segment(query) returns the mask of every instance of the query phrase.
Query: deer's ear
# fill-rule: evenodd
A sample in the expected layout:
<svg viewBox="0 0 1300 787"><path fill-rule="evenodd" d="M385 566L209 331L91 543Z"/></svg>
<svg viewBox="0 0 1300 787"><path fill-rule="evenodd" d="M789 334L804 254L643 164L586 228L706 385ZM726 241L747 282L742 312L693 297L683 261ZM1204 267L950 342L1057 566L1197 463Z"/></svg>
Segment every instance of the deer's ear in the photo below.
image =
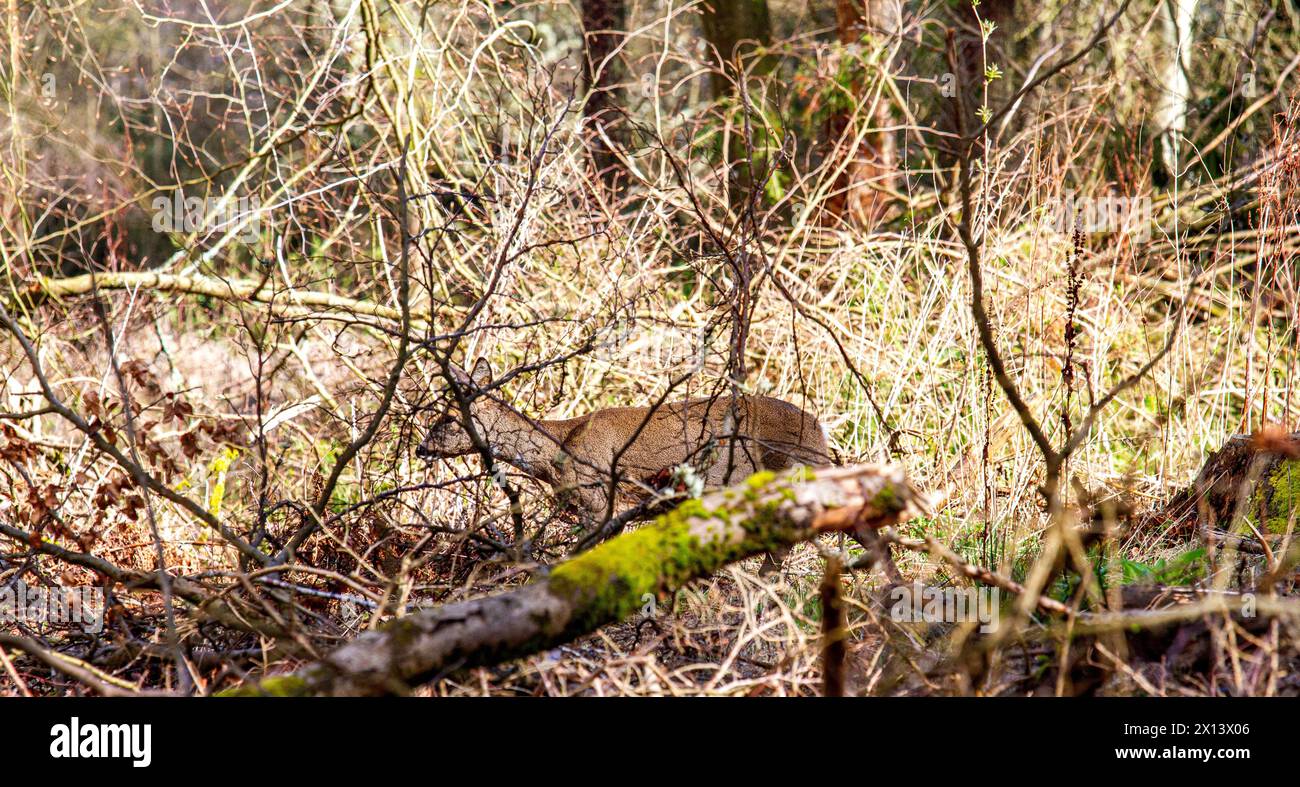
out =
<svg viewBox="0 0 1300 787"><path fill-rule="evenodd" d="M452 379L457 385L468 385L471 381L470 376L466 373L462 367L454 363L450 363L449 367Z"/></svg>
<svg viewBox="0 0 1300 787"><path fill-rule="evenodd" d="M471 373L472 381L479 387L486 387L492 382L492 371L489 363L485 358L480 358L476 360Z"/></svg>

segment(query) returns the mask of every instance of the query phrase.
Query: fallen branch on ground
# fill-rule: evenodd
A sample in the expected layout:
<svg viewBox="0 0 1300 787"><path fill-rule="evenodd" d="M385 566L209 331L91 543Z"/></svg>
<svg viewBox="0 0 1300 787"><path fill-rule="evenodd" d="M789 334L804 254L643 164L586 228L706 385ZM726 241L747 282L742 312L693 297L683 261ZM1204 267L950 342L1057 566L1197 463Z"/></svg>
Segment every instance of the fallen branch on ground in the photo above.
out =
<svg viewBox="0 0 1300 787"><path fill-rule="evenodd" d="M365 634L318 662L291 674L269 677L226 693L238 695L349 695L405 692L409 686L459 668L492 664L550 648L636 613L649 595L663 596L734 561L830 532L847 532L862 526L877 528L898 523L926 510L928 500L909 485L900 467L863 465L810 472L797 470L780 478L769 472L757 473L742 484L686 503L636 531L622 535L554 567L546 577L521 588L478 599L449 604L394 620L378 631Z"/></svg>
<svg viewBox="0 0 1300 787"><path fill-rule="evenodd" d="M46 648L30 638L4 634L0 634L0 646L14 648L25 652L30 656L47 667L58 671L73 678L104 696L133 696L139 693L135 686L128 682L105 673L92 665L79 659Z"/></svg>
<svg viewBox="0 0 1300 787"><path fill-rule="evenodd" d="M30 286L33 294L55 298L92 293L93 289L108 290L143 289L152 291L201 296L236 302L247 302L303 308L318 308L341 312L354 316L371 317L401 323L400 309L339 295L308 290L278 288L269 281L261 282L239 279L225 279L201 275L185 275L150 272L120 272L116 273L98 273L93 277L89 274L57 279L41 277ZM412 309L412 327L421 328L427 325L432 316L426 311Z"/></svg>
<svg viewBox="0 0 1300 787"><path fill-rule="evenodd" d="M224 597L187 578L175 575L170 578L174 595L191 605L195 612L208 619L237 630L246 631L274 639L294 652L291 630L262 612ZM88 569L131 590L158 590L160 585L157 572L122 568L100 556L75 551L0 521L0 535L59 560Z"/></svg>

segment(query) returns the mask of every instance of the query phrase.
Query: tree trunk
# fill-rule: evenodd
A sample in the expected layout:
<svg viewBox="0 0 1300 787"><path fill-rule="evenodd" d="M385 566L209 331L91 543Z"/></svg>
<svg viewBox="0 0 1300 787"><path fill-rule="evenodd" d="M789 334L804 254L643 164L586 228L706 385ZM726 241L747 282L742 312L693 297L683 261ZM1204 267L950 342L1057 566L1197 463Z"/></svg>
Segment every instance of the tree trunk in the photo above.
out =
<svg viewBox="0 0 1300 787"><path fill-rule="evenodd" d="M622 535L554 567L545 578L519 589L418 612L393 621L378 631L364 634L319 662L292 674L270 677L225 693L232 695L343 695L404 693L412 683L426 681L449 670L492 664L550 648L637 613L651 599L671 594L692 579L709 575L730 562L812 538L820 533L852 531L862 527L878 528L900 522L925 509L926 500L906 482L900 468L867 465L816 471L796 470L780 478L769 472L759 472L741 484L686 503L636 531Z"/></svg>
<svg viewBox="0 0 1300 787"><path fill-rule="evenodd" d="M1300 530L1296 520L1300 513L1300 433L1285 434L1272 430L1262 430L1255 435L1235 435L1208 458L1192 485L1178 494L1159 512L1150 518L1151 523L1166 525L1168 535L1185 537L1195 533L1228 532L1247 535L1247 541L1257 541L1251 528L1266 538Z"/></svg>
<svg viewBox="0 0 1300 787"><path fill-rule="evenodd" d="M716 71L711 75L714 97L720 99L734 94L733 80L738 80L737 57L745 53L746 45L765 45L771 42L771 20L766 0L712 0L704 12L702 22L704 37L716 52L722 63L722 71Z"/></svg>
<svg viewBox="0 0 1300 787"><path fill-rule="evenodd" d="M582 26L585 40L586 58L585 79L590 92L584 108L584 115L590 135L589 149L597 169L609 183L617 172L617 159L614 152L621 126L618 122L618 110L623 104L623 91L619 86L621 71L617 57L612 56L626 30L627 10L625 0L581 0Z"/></svg>
<svg viewBox="0 0 1300 787"><path fill-rule="evenodd" d="M1192 22L1196 7L1196 0L1163 0L1161 19L1167 59L1162 78L1162 93L1155 117L1161 129L1161 144L1162 162L1171 184L1178 173L1182 135L1186 128L1186 115L1191 93L1186 73L1190 62Z"/></svg>
<svg viewBox="0 0 1300 787"><path fill-rule="evenodd" d="M741 60L748 50L771 43L771 23L767 0L711 0L704 10L702 25L704 36L722 63L710 73L714 98L726 104L725 99L731 99L730 110L739 104L737 87L744 74ZM764 174L755 171L751 155L756 140L745 140L743 122L733 122L725 154L728 165L727 200L730 204L741 205L754 198L753 186L762 180ZM770 72L775 60L765 56L754 65L754 72L760 75ZM735 112L728 112L730 118L739 118Z"/></svg>
<svg viewBox="0 0 1300 787"><path fill-rule="evenodd" d="M890 199L883 190L893 190L897 171L897 151L893 133L885 130L891 124L890 97L887 91L873 89L878 83L869 63L875 59L870 56L882 47L889 47L888 38L897 33L901 20L900 0L837 0L836 8L838 33L846 64L840 72L852 74L845 88L851 97L851 104L830 118L828 131L831 142L839 146L847 160L827 204L830 214L861 227L871 227L882 219ZM890 58L886 55L881 62L887 72Z"/></svg>

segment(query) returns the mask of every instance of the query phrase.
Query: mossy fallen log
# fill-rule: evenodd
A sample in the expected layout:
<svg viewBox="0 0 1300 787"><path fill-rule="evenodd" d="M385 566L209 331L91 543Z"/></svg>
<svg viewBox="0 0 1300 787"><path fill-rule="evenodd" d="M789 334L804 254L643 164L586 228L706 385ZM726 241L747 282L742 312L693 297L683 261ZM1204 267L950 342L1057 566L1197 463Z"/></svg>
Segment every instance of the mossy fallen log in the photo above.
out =
<svg viewBox="0 0 1300 787"><path fill-rule="evenodd" d="M1190 535L1197 532L1222 531L1237 532L1241 524L1250 524L1244 530L1248 535L1252 526L1263 534L1280 535L1300 530L1300 433L1286 434L1268 431L1250 435L1235 435L1208 458L1192 484L1173 498L1159 515L1168 522L1174 535Z"/></svg>
<svg viewBox="0 0 1300 787"><path fill-rule="evenodd" d="M925 510L926 500L908 484L901 469L889 466L862 465L816 471L798 470L780 477L768 472L757 473L742 484L688 502L634 532L624 534L554 567L546 576L519 589L412 613L362 636L319 661L292 674L274 676L227 691L226 695L362 695L406 692L409 686L453 669L491 664L548 649L635 613L648 597L670 594L693 578L706 576L733 561L810 539L817 534L891 525Z"/></svg>

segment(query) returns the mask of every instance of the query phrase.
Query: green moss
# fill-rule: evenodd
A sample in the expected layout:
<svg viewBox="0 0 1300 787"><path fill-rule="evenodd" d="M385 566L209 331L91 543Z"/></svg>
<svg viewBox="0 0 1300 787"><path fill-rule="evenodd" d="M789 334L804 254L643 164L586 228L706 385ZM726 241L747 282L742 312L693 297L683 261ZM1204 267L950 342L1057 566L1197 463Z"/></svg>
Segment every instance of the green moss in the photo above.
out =
<svg viewBox="0 0 1300 787"><path fill-rule="evenodd" d="M776 472L764 470L755 473L746 479L743 485L745 499L751 501L757 500L766 487L776 478Z"/></svg>
<svg viewBox="0 0 1300 787"><path fill-rule="evenodd" d="M761 490L773 481L776 477L776 473L772 471L764 470L755 473L745 480L745 484L748 489L755 490Z"/></svg>
<svg viewBox="0 0 1300 787"><path fill-rule="evenodd" d="M657 595L679 577L687 574L698 559L699 538L690 530L690 519L710 517L699 500L689 500L675 510L660 517L653 524L611 540L556 567L549 576L551 591L574 602L576 608L583 610L583 617L613 620L629 616L641 605L643 596L648 593Z"/></svg>
<svg viewBox="0 0 1300 787"><path fill-rule="evenodd" d="M1296 529L1300 531L1300 511L1297 506L1300 502L1300 460L1283 459L1275 467L1268 477L1266 484L1262 484L1261 488L1267 488L1268 502L1264 531L1275 534L1282 534L1286 533L1293 517L1297 519ZM1259 510L1258 505L1252 505L1251 513L1256 515Z"/></svg>
<svg viewBox="0 0 1300 787"><path fill-rule="evenodd" d="M677 589L692 577L708 574L730 561L787 543L794 534L781 527L777 513L784 498L776 495L760 502L761 491L777 477L774 473L766 471L753 474L745 483L747 501L734 505L745 508L742 539L724 537L738 513L729 502L710 510L698 499L688 501L636 531L619 536L552 569L548 582L552 592L571 601L579 616L569 624L587 631L605 622L626 618L640 609L646 594L658 596ZM707 536L702 543L699 533Z"/></svg>
<svg viewBox="0 0 1300 787"><path fill-rule="evenodd" d="M278 697L307 696L310 692L305 680L300 676L293 673L266 677L255 683L246 684L219 692L214 696L225 697L250 697L269 696Z"/></svg>
<svg viewBox="0 0 1300 787"><path fill-rule="evenodd" d="M896 512L901 510L904 506L892 485L884 485L876 495L873 501L874 505L882 512Z"/></svg>

